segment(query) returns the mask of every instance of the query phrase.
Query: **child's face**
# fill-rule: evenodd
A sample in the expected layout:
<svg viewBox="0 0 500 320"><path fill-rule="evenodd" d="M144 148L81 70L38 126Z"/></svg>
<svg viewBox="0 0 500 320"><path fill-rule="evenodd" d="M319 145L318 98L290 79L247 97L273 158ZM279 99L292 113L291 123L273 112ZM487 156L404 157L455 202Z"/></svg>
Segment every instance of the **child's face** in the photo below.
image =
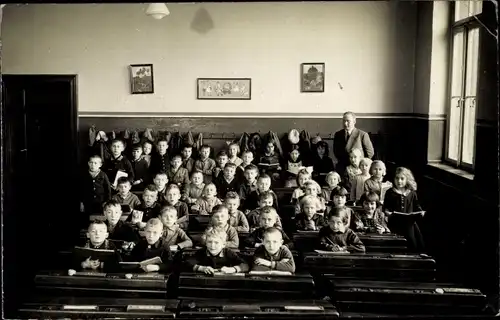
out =
<svg viewBox="0 0 500 320"><path fill-rule="evenodd" d="M217 162L220 168L224 168L228 161L228 157L225 155L217 157Z"/></svg>
<svg viewBox="0 0 500 320"><path fill-rule="evenodd" d="M316 196L318 194L318 190L317 190L316 186L312 185L308 185L305 189L304 191L306 195L314 195Z"/></svg>
<svg viewBox="0 0 500 320"><path fill-rule="evenodd" d="M226 179L230 179L234 177L235 175L235 168L232 166L225 166L223 172L224 172L224 176Z"/></svg>
<svg viewBox="0 0 500 320"><path fill-rule="evenodd" d="M271 183L270 179L266 178L261 178L263 179L259 179L257 183L257 187L259 190L259 192L264 192L269 190Z"/></svg>
<svg viewBox="0 0 500 320"><path fill-rule="evenodd" d="M108 222L112 225L116 225L119 221L121 217L122 213L122 211L121 206L117 205L115 206L109 206L105 209L104 214Z"/></svg>
<svg viewBox="0 0 500 320"><path fill-rule="evenodd" d="M182 159L180 157L176 157L171 160L171 164L174 169L178 169L182 164Z"/></svg>
<svg viewBox="0 0 500 320"><path fill-rule="evenodd" d="M206 239L206 247L210 254L215 255L216 255L222 251L225 246L225 241L224 241L218 237L211 236Z"/></svg>
<svg viewBox="0 0 500 320"><path fill-rule="evenodd" d="M357 152L351 152L349 156L350 162L354 167L358 167L360 162L361 158L360 154Z"/></svg>
<svg viewBox="0 0 500 320"><path fill-rule="evenodd" d="M155 244L158 241L162 234L163 230L163 225L159 224L154 226L148 225L145 230L145 237L149 245Z"/></svg>
<svg viewBox="0 0 500 320"><path fill-rule="evenodd" d="M208 158L210 154L210 149L208 148L203 148L202 150L201 148L200 155L202 159L204 159Z"/></svg>
<svg viewBox="0 0 500 320"><path fill-rule="evenodd" d="M147 155L151 154L152 149L152 145L149 143L144 143L143 148L143 152L146 156Z"/></svg>
<svg viewBox="0 0 500 320"><path fill-rule="evenodd" d="M176 223L177 219L177 211L175 210L171 210L164 212L161 216L161 220L164 225L168 227L171 227Z"/></svg>
<svg viewBox="0 0 500 320"><path fill-rule="evenodd" d="M226 199L225 204L228 207L229 213L233 213L236 212L240 204L240 201L237 199Z"/></svg>
<svg viewBox="0 0 500 320"><path fill-rule="evenodd" d="M157 148L158 151L161 155L165 154L168 148L168 145L166 141L160 141L159 143L158 141Z"/></svg>
<svg viewBox="0 0 500 320"><path fill-rule="evenodd" d="M100 169L102 165L102 161L98 158L92 158L88 161L89 171L94 172L95 172Z"/></svg>
<svg viewBox="0 0 500 320"><path fill-rule="evenodd" d="M247 152L243 154L242 157L243 164L247 165L251 163L253 160L253 153L249 152Z"/></svg>
<svg viewBox="0 0 500 320"><path fill-rule="evenodd" d="M363 203L363 207L366 213L373 214L375 212L377 205L378 204L374 201L364 201Z"/></svg>
<svg viewBox="0 0 500 320"><path fill-rule="evenodd" d="M376 178L382 178L384 175L384 171L385 171L382 165L378 163L374 164L376 165L372 165L371 171L371 175Z"/></svg>
<svg viewBox="0 0 500 320"><path fill-rule="evenodd" d="M276 222L276 218L274 215L267 213L262 213L260 216L260 226L263 227L267 228L272 227L274 226Z"/></svg>
<svg viewBox="0 0 500 320"><path fill-rule="evenodd" d="M312 217L317 211L317 208L315 203L313 202L308 202L303 205L303 211L308 217Z"/></svg>
<svg viewBox="0 0 500 320"><path fill-rule="evenodd" d="M329 187L333 188L337 187L340 181L339 180L336 176L332 175L327 176L327 177L326 181Z"/></svg>
<svg viewBox="0 0 500 320"><path fill-rule="evenodd" d="M273 204L273 198L271 197L267 197L267 198L259 200L259 206L262 208L266 206L272 206Z"/></svg>
<svg viewBox="0 0 500 320"><path fill-rule="evenodd" d="M346 228L346 227L342 221L343 220L339 217L332 216L329 221L329 225L331 229L335 232L340 232L344 233Z"/></svg>
<svg viewBox="0 0 500 320"><path fill-rule="evenodd" d="M369 173L370 166L363 162L364 163L360 163L359 167L362 172L363 176L364 175L370 174Z"/></svg>
<svg viewBox="0 0 500 320"><path fill-rule="evenodd" d="M200 172L197 173L192 175L192 183L195 185L201 185L203 181L203 174Z"/></svg>
<svg viewBox="0 0 500 320"><path fill-rule="evenodd" d="M236 157L238 152L238 147L235 145L231 145L228 150L228 152L231 158L234 157Z"/></svg>
<svg viewBox="0 0 500 320"><path fill-rule="evenodd" d="M122 183L117 186L119 194L123 195L123 196L128 194L131 188L131 184L128 182L124 183Z"/></svg>
<svg viewBox="0 0 500 320"><path fill-rule="evenodd" d="M305 183L309 181L310 180L310 176L308 175L302 174L300 175L299 175L298 179L298 183L299 187L303 187Z"/></svg>
<svg viewBox="0 0 500 320"><path fill-rule="evenodd" d="M92 245L97 246L101 245L104 241L108 238L109 234L107 231L107 229L106 225L102 224L94 224L92 225L91 225L87 233L87 238L89 238Z"/></svg>
<svg viewBox="0 0 500 320"><path fill-rule="evenodd" d="M295 162L295 160L296 162L300 154L298 150L294 150L290 152L290 156L291 160Z"/></svg>
<svg viewBox="0 0 500 320"><path fill-rule="evenodd" d="M173 205L177 203L179 201L180 197L180 191L176 188L171 188L166 194L166 199L169 204Z"/></svg>
<svg viewBox="0 0 500 320"><path fill-rule="evenodd" d="M182 157L185 159L187 159L191 157L192 153L192 149L190 146L189 148L185 147L184 149L183 147L182 153Z"/></svg>
<svg viewBox="0 0 500 320"><path fill-rule="evenodd" d="M134 160L137 160L141 157L142 153L142 149L138 148L137 148L132 151L132 155Z"/></svg>
<svg viewBox="0 0 500 320"><path fill-rule="evenodd" d="M266 146L266 151L269 155L270 154L274 153L274 144L272 143L268 143Z"/></svg>
<svg viewBox="0 0 500 320"><path fill-rule="evenodd" d="M346 196L336 195L333 198L334 205L336 208L340 208L345 206L346 200Z"/></svg>
<svg viewBox="0 0 500 320"><path fill-rule="evenodd" d="M253 169L251 170L245 170L244 175L245 177L248 182L252 182L255 181L256 178L258 173L254 170Z"/></svg>
<svg viewBox="0 0 500 320"><path fill-rule="evenodd" d="M153 205L157 200L158 194L158 192L154 192L149 190L145 190L142 197L146 205L149 206Z"/></svg>
<svg viewBox="0 0 500 320"><path fill-rule="evenodd" d="M407 181L406 176L405 176L402 174L397 174L395 177L395 184L396 188L405 188L407 184Z"/></svg>
<svg viewBox="0 0 500 320"><path fill-rule="evenodd" d="M265 248L268 253L273 254L271 255L276 254L282 245L283 244L283 240L281 234L277 233L270 233L272 234L267 234L264 236L263 243Z"/></svg>
<svg viewBox="0 0 500 320"><path fill-rule="evenodd" d="M168 182L168 179L166 175L156 175L153 181L155 185L159 190L163 190L165 186Z"/></svg>
<svg viewBox="0 0 500 320"><path fill-rule="evenodd" d="M211 197L215 197L217 191L215 186L214 185L210 185L205 188L205 196L211 198Z"/></svg>
<svg viewBox="0 0 500 320"><path fill-rule="evenodd" d="M120 156L124 149L124 147L123 143L116 141L118 142L114 142L111 146L111 151L114 157Z"/></svg>
<svg viewBox="0 0 500 320"><path fill-rule="evenodd" d="M212 224L215 226L225 226L227 223L229 219L229 214L227 210L226 209L222 209L212 214Z"/></svg>
<svg viewBox="0 0 500 320"><path fill-rule="evenodd" d="M325 154L326 149L322 146L318 146L317 148L317 152L319 156L324 156Z"/></svg>

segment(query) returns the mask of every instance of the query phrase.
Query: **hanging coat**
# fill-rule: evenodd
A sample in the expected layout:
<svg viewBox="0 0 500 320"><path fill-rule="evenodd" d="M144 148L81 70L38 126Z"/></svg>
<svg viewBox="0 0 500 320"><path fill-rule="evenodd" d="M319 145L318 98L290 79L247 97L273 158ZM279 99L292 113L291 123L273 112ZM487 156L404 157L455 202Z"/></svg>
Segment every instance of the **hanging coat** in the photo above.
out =
<svg viewBox="0 0 500 320"><path fill-rule="evenodd" d="M198 153L203 145L203 134L201 133L199 133L195 143L195 148Z"/></svg>
<svg viewBox="0 0 500 320"><path fill-rule="evenodd" d="M130 137L132 144L136 144L140 143L140 141L139 134L137 130L133 130L130 136Z"/></svg>
<svg viewBox="0 0 500 320"><path fill-rule="evenodd" d="M193 146L193 148L195 143L194 140L193 136L191 132L192 131L187 131L189 132L184 136L183 142L183 146Z"/></svg>
<svg viewBox="0 0 500 320"><path fill-rule="evenodd" d="M149 142L154 142L155 140L155 138L153 136L153 130L149 128L147 128L143 133L143 139L146 140L151 141Z"/></svg>
<svg viewBox="0 0 500 320"><path fill-rule="evenodd" d="M240 137L237 143L238 143L240 150L240 154L241 154L246 151L249 150L249 145L248 147L249 141L249 137L248 133L244 132Z"/></svg>
<svg viewBox="0 0 500 320"><path fill-rule="evenodd" d="M275 132L270 131L270 134L273 141L277 149L276 151L278 152L280 156L284 156L283 151L280 140L278 136Z"/></svg>
<svg viewBox="0 0 500 320"><path fill-rule="evenodd" d="M313 155L313 151L311 147L311 143L310 136L308 131L302 130L300 134L299 149L303 159L305 165L309 165L311 163Z"/></svg>
<svg viewBox="0 0 500 320"><path fill-rule="evenodd" d="M249 142L248 145L250 152L251 150L253 154L255 159L257 159L259 158L261 153L262 153L262 139L259 133L252 133L249 138Z"/></svg>
<svg viewBox="0 0 500 320"><path fill-rule="evenodd" d="M94 125L92 125L89 129L89 143L88 145L92 147L94 144L96 140L97 134L96 126Z"/></svg>

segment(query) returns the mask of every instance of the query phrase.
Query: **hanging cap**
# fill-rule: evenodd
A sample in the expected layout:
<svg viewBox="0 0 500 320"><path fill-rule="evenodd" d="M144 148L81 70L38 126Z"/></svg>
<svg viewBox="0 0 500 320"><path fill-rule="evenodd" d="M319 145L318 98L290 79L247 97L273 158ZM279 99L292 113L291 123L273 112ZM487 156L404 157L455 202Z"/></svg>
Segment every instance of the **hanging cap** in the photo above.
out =
<svg viewBox="0 0 500 320"><path fill-rule="evenodd" d="M288 140L289 140L291 144L298 144L299 142L299 136L300 138L299 132L295 129L291 129L288 135Z"/></svg>
<svg viewBox="0 0 500 320"><path fill-rule="evenodd" d="M320 136L316 136L312 138L311 141L312 144L316 144L321 141L322 141L321 137Z"/></svg>

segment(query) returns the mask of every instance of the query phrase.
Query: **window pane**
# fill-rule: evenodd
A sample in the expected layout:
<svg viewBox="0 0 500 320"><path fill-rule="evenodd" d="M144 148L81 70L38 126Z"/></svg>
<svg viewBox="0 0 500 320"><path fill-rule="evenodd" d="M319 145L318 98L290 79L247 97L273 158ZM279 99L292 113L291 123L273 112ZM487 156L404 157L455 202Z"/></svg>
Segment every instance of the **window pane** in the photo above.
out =
<svg viewBox="0 0 500 320"><path fill-rule="evenodd" d="M471 0L470 3L470 5L469 16L476 15L482 13L483 1L477 0Z"/></svg>
<svg viewBox="0 0 500 320"><path fill-rule="evenodd" d="M480 0L459 0L454 2L455 4L455 21L458 21L474 15L480 14L482 11L482 1Z"/></svg>

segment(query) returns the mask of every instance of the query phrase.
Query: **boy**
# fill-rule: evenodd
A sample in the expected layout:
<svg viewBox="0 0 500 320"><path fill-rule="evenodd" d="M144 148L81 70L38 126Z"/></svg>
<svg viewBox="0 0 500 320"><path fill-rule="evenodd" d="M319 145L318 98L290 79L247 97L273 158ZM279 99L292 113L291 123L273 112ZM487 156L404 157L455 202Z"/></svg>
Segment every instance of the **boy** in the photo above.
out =
<svg viewBox="0 0 500 320"><path fill-rule="evenodd" d="M147 223L145 229L145 239L140 240L131 252L130 261L138 262L155 257L160 257L163 263L155 264L149 264L141 267L144 272L165 272L169 271L172 265L172 256L168 246L165 243L161 236L163 232L163 223L157 218L152 218Z"/></svg>
<svg viewBox="0 0 500 320"><path fill-rule="evenodd" d="M238 249L239 245L239 238L236 229L232 227L228 224L229 220L229 215L228 208L224 205L218 205L213 208L213 213L211 219L210 224L207 229L208 230L212 229L218 231L224 232L226 235L226 248ZM203 243L206 239L202 239Z"/></svg>
<svg viewBox="0 0 500 320"><path fill-rule="evenodd" d="M179 220L177 222L182 229L187 230L188 226L189 211L185 202L179 201L181 196L179 186L172 184L167 187L166 198L165 196L166 201L166 205L174 207L177 211Z"/></svg>
<svg viewBox="0 0 500 320"><path fill-rule="evenodd" d="M227 192L224 203L228 207L229 219L229 225L236 228L237 232L249 232L249 225L246 216L240 211L238 209L240 202L238 194L235 192Z"/></svg>
<svg viewBox="0 0 500 320"><path fill-rule="evenodd" d="M274 227L272 227L265 230L263 234L264 245L257 248L254 253L252 271L265 271L274 270L295 273L295 265L293 255L287 246L283 245L282 232Z"/></svg>
<svg viewBox="0 0 500 320"><path fill-rule="evenodd" d="M247 150L243 152L241 156L242 162L237 168L237 172L236 174L240 181L243 181L245 171L248 166L252 164L254 157L252 151L248 150ZM257 173L256 177L258 174L258 168L255 166L257 169Z"/></svg>
<svg viewBox="0 0 500 320"><path fill-rule="evenodd" d="M203 237L205 240L205 247L197 251L192 257L187 260L187 270L213 275L218 270L225 274L247 272L249 268L248 264L236 253L226 247L226 236L225 232L215 231L213 229L204 233Z"/></svg>
<svg viewBox="0 0 500 320"><path fill-rule="evenodd" d="M160 213L161 205L157 202L158 198L158 191L155 185L149 184L144 190L142 196L143 200L139 207L137 207L127 219L126 221L139 226L140 230L145 227L146 223L149 219L158 217L159 213ZM136 217L133 216L136 215Z"/></svg>
<svg viewBox="0 0 500 320"><path fill-rule="evenodd" d="M163 237L165 245L169 247L171 251L175 251L180 250L186 248L191 248L193 245L192 241L187 235L184 230L181 229L177 223L178 217L177 210L171 206L167 206L162 208L160 212L160 218L164 226L164 232Z"/></svg>
<svg viewBox="0 0 500 320"><path fill-rule="evenodd" d="M246 200L252 192L257 190L257 184L258 168L254 164L250 164L245 167L244 172L244 176L243 183L240 184L238 193L240 197L241 205L242 210L246 213L252 209L248 209L246 205Z"/></svg>
<svg viewBox="0 0 500 320"><path fill-rule="evenodd" d="M111 186L107 174L100 170L102 164L102 160L100 156L94 155L89 158L88 165L88 171L83 174L80 184L80 211L88 214L89 215L101 212L103 203L111 198Z"/></svg>
<svg viewBox="0 0 500 320"><path fill-rule="evenodd" d="M157 196L157 200L160 205L166 204L165 203L166 199L165 201L166 191L167 190L166 186L168 182L168 178L166 173L164 173L160 172L155 175L153 181L158 193Z"/></svg>
<svg viewBox="0 0 500 320"><path fill-rule="evenodd" d="M365 247L359 238L348 226L348 214L346 208L334 208L328 222L329 225L322 228L319 233L320 249L336 252L356 252L365 253Z"/></svg>
<svg viewBox="0 0 500 320"><path fill-rule="evenodd" d="M333 190L331 194L331 200L333 201L333 205L332 212L334 208L345 208L346 210L347 217L348 221L347 222L347 226L349 226L351 222L351 217L353 213L352 209L345 206L346 204L348 192L345 188L339 186Z"/></svg>
<svg viewBox="0 0 500 320"><path fill-rule="evenodd" d="M221 151L217 154L216 159L216 167L214 168L212 180L213 181L218 177L219 177L220 172L222 172L228 162L228 156L226 152L225 151Z"/></svg>
<svg viewBox="0 0 500 320"><path fill-rule="evenodd" d="M252 230L260 226L260 215L264 208L273 206L273 198L272 194L268 191L267 192L261 193L259 196L259 208L256 209L252 211L248 214L247 219ZM278 214L277 220L274 226L277 227L282 228L282 224L279 216Z"/></svg>
<svg viewBox="0 0 500 320"><path fill-rule="evenodd" d="M218 193L218 197L223 200L228 192L233 192L238 191L239 187L239 183L235 176L236 170L236 165L233 163L226 163L223 170L223 174L221 174L215 179L214 183L216 186Z"/></svg>
<svg viewBox="0 0 500 320"><path fill-rule="evenodd" d="M271 183L271 178L268 174L263 174L258 177L257 183L257 190L251 192L246 201L245 200L246 208L244 209L252 210L258 207L259 195L264 192L268 191L272 194L273 200L273 206L277 211L279 207L277 195L270 189Z"/></svg>
<svg viewBox="0 0 500 320"><path fill-rule="evenodd" d="M168 169L167 174L168 179L171 183L176 184L179 186L183 186L189 183L189 177L188 170L182 167L181 168L182 163L182 159L180 155L174 155L171 160L170 165L171 163L171 167Z"/></svg>
<svg viewBox="0 0 500 320"><path fill-rule="evenodd" d="M197 170L203 173L204 179L204 184L208 184L212 182L212 175L214 170L216 166L216 164L214 160L209 158L210 152L210 146L206 145L203 145L200 150L200 159L195 161L194 171L195 170Z"/></svg>
<svg viewBox="0 0 500 320"><path fill-rule="evenodd" d="M149 174L149 169L148 162L144 159L142 155L143 151L141 144L134 144L132 151L132 157L131 164L133 169L134 175L134 179L132 189L133 191L137 191L143 189L146 182L149 181L148 172Z"/></svg>
<svg viewBox="0 0 500 320"><path fill-rule="evenodd" d="M183 194L181 199L189 205L187 206L192 206L197 200L202 197L205 185L203 182L203 174L198 171L194 171L191 176L191 182L184 186Z"/></svg>
<svg viewBox="0 0 500 320"><path fill-rule="evenodd" d="M276 211L273 207L265 207L260 214L260 219L259 223L260 227L256 229L250 234L246 240L246 246L251 248L260 246L263 244L264 234L266 229L273 227L280 231L282 235L281 238L284 242L282 243L290 249L294 248L293 247L293 243L281 228L276 228L275 225L278 219L278 215Z"/></svg>
<svg viewBox="0 0 500 320"><path fill-rule="evenodd" d="M203 192L203 196L196 200L195 204L191 208L193 212L202 215L207 215L211 214L214 207L223 203L216 196L217 191L215 185L212 183L210 183L205 185Z"/></svg>
<svg viewBox="0 0 500 320"><path fill-rule="evenodd" d="M107 227L108 234L108 238L114 240L119 240L127 242L137 242L139 239L138 234L133 230L131 226L127 224L120 219L122 215L122 211L120 203L115 200L110 200L104 204L103 211L106 221L105 223Z"/></svg>
<svg viewBox="0 0 500 320"><path fill-rule="evenodd" d="M157 143L157 153L153 153L151 156L151 162L149 168L151 176L153 176L161 172L166 173L169 168L169 157L167 152L168 146L168 142L165 137L160 137Z"/></svg>
<svg viewBox="0 0 500 320"><path fill-rule="evenodd" d="M141 205L140 201L138 197L130 191L131 187L131 183L128 177L122 177L118 179L117 187L118 193L111 198L116 201L121 205L129 206L131 210L133 210Z"/></svg>
<svg viewBox="0 0 500 320"><path fill-rule="evenodd" d="M195 162L193 158L192 157L192 149L193 149L192 145L184 145L181 152L182 158L182 167L186 169L187 169L189 175L191 175L193 171Z"/></svg>
<svg viewBox="0 0 500 320"><path fill-rule="evenodd" d="M117 188L113 184L116 178L117 172L120 171L126 173L127 177L130 181L134 181L134 174L132 166L130 162L122 153L124 150L125 146L123 141L117 139L112 141L111 148L111 158L105 161L103 168L103 170L107 175L112 185L112 188Z"/></svg>
<svg viewBox="0 0 500 320"><path fill-rule="evenodd" d="M302 197L300 202L301 208L301 212L295 218L297 231L316 231L327 225L322 215L317 214L317 209L319 205L319 198L308 194L307 196Z"/></svg>

